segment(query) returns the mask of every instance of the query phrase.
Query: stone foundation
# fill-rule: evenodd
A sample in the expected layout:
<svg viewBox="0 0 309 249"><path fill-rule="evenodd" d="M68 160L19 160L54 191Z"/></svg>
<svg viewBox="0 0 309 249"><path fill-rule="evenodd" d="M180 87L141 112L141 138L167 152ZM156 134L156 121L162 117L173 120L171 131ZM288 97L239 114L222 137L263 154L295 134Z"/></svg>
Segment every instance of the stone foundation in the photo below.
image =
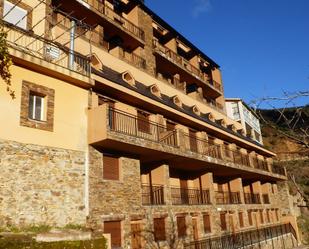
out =
<svg viewBox="0 0 309 249"><path fill-rule="evenodd" d="M4 140L0 140L0 163L1 167L0 182L0 227L13 226L21 227L33 225L64 226L67 224L85 224L84 181L84 173L85 153L80 151L75 151L50 147L28 144L24 144L16 142Z"/></svg>

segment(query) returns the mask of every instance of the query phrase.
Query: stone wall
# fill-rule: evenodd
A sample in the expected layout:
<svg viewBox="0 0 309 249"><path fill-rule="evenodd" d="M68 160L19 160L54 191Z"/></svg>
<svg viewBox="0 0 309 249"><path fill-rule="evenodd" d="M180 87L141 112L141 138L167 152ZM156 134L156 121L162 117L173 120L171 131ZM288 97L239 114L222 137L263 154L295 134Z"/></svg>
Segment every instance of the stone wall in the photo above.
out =
<svg viewBox="0 0 309 249"><path fill-rule="evenodd" d="M0 182L0 227L11 226L15 226L20 227L32 225L42 225L57 226L61 227L67 224L85 224L84 183L84 162L85 156L84 152L68 150L50 147L28 144L24 144L12 141L0 140L0 163L1 167Z"/></svg>

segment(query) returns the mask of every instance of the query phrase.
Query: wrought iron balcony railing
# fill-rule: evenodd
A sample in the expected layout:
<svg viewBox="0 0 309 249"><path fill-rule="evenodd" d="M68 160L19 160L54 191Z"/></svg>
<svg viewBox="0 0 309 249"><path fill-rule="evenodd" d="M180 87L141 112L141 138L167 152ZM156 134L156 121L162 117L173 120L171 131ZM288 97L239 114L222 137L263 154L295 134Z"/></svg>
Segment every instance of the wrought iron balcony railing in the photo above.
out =
<svg viewBox="0 0 309 249"><path fill-rule="evenodd" d="M176 64L183 68L202 81L208 85L216 89L217 91L222 92L222 85L217 82L209 79L209 76L193 65L187 60L170 49L160 44L157 40L153 40L153 48L157 50Z"/></svg>
<svg viewBox="0 0 309 249"><path fill-rule="evenodd" d="M244 199L246 204L261 204L261 202L260 195L258 194L248 193L244 193Z"/></svg>
<svg viewBox="0 0 309 249"><path fill-rule="evenodd" d="M216 191L215 196L216 200L216 204L239 204L241 203L240 192L234 192Z"/></svg>
<svg viewBox="0 0 309 249"><path fill-rule="evenodd" d="M142 204L145 205L163 205L165 204L164 197L164 186L162 185L153 185L143 184L142 187Z"/></svg>
<svg viewBox="0 0 309 249"><path fill-rule="evenodd" d="M210 204L210 199L209 190L205 189L184 188L176 187L171 187L171 196L172 204L175 205L195 205Z"/></svg>
<svg viewBox="0 0 309 249"><path fill-rule="evenodd" d="M88 4L97 11L105 16L110 20L117 25L121 27L138 38L144 41L145 41L145 38L144 31L136 25L134 24L130 21L116 13L114 10L107 6L102 3L101 1L97 0L81 0Z"/></svg>

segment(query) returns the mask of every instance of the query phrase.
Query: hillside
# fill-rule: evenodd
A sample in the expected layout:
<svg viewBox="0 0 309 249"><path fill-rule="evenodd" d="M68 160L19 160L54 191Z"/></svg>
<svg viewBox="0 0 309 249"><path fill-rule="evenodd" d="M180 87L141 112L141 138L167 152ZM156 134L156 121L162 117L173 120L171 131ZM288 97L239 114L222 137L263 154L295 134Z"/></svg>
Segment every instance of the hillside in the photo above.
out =
<svg viewBox="0 0 309 249"><path fill-rule="evenodd" d="M297 185L296 185L290 180L289 182L290 192L297 200L298 189L301 191L305 199L309 200L309 148L304 144L309 142L309 137L304 135L303 131L309 128L309 107L308 105L304 107L290 108L284 110L285 118L281 116L277 110L258 110L262 117L261 125L264 145L269 149L277 153L278 160L276 163L286 167L290 179L294 177ZM304 243L309 243L309 211L305 208L301 208L302 213L298 220L299 226L301 229ZM306 205L306 203L298 202L298 205Z"/></svg>

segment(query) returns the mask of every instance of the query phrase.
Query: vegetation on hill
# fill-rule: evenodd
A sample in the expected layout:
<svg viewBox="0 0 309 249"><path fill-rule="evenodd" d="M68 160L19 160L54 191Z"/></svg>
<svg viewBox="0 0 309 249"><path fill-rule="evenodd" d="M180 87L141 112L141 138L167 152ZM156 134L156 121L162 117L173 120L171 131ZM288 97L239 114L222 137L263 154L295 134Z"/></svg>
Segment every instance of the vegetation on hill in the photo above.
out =
<svg viewBox="0 0 309 249"><path fill-rule="evenodd" d="M277 109L265 110L258 110L261 117L261 123L264 146L278 154L278 163L282 166L286 167L288 175L290 179L289 185L291 194L295 195L299 192L301 192L308 205L309 195L309 150L307 146L309 138L306 134L309 127L309 105L304 107L288 108L276 110ZM303 242L305 243L309 243L309 210L303 207L303 213L298 219L299 226L301 230ZM284 111L284 115L282 115L282 110ZM292 182L291 178L294 179Z"/></svg>

